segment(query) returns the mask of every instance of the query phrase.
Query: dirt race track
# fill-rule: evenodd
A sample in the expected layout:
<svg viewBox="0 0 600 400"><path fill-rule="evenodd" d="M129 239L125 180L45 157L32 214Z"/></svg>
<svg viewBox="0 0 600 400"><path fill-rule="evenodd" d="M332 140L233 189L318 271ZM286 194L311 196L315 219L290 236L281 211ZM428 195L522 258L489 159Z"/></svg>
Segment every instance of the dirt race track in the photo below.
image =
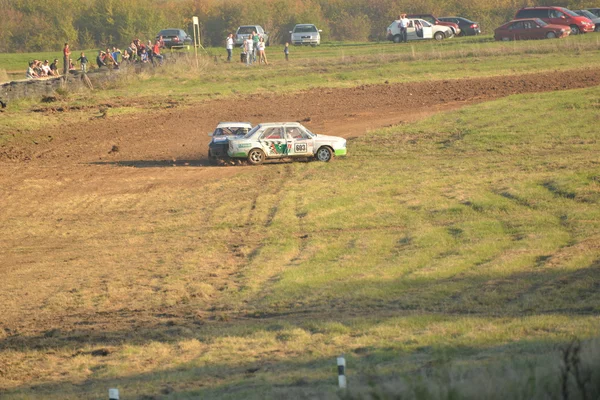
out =
<svg viewBox="0 0 600 400"><path fill-rule="evenodd" d="M566 90L600 85L600 69L586 69L575 71L420 83L368 85L345 89L314 89L286 95L259 95L251 98L210 100L191 106L167 104L165 110L125 115L111 116L109 104L107 115L90 118L79 124L49 129L43 136L53 139L19 146L10 144L0 148L0 200L3 205L0 222L10 223L13 214L36 216L37 208L51 195L69 198L69 194L81 194L86 187L98 192L124 193L142 190L143 184L164 185L165 189L206 182L235 174L243 168L209 166L206 156L209 139L207 135L219 121L301 121L315 132L352 138L362 135L369 130L418 119L440 111L515 94ZM11 290L5 304L0 304L0 325L9 331L17 329L22 333L33 333L53 328L57 321L36 316L35 306L19 304L19 297L28 291L26 284L18 283ZM7 234L0 242L0 275L18 277L21 269L31 266L10 249L19 244ZM74 324L76 315L61 320L61 326L66 329ZM43 245L39 241L26 244L32 248ZM121 100L115 99L112 106L117 106ZM114 317L96 315L98 319ZM43 288L38 295L43 296Z"/></svg>

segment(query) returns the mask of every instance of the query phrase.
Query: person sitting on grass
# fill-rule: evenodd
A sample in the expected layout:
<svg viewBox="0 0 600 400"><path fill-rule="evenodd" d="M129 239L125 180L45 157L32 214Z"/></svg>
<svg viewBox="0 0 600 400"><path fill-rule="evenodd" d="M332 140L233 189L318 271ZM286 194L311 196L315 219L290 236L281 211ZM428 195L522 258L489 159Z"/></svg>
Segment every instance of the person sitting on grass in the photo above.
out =
<svg viewBox="0 0 600 400"><path fill-rule="evenodd" d="M50 68L48 60L45 60L41 67L42 71L42 76L53 76L53 74Z"/></svg>
<svg viewBox="0 0 600 400"><path fill-rule="evenodd" d="M144 63L148 63L148 55L145 48L143 48L141 54L141 62Z"/></svg>
<svg viewBox="0 0 600 400"><path fill-rule="evenodd" d="M34 79L39 77L33 68L34 64L34 62L32 61L27 65L29 65L26 74L26 78L29 79Z"/></svg>
<svg viewBox="0 0 600 400"><path fill-rule="evenodd" d="M107 65L105 61L105 54L103 51L99 51L99 53L96 59L96 60L98 67L99 68L104 67L108 66Z"/></svg>
<svg viewBox="0 0 600 400"><path fill-rule="evenodd" d="M54 59L53 63L51 65L50 63L50 68L53 74L53 76L60 76L60 75L58 67L58 59Z"/></svg>
<svg viewBox="0 0 600 400"><path fill-rule="evenodd" d="M160 41L158 40L157 39L152 49L153 57L159 60L159 65L162 65L163 61L163 57L160 53Z"/></svg>

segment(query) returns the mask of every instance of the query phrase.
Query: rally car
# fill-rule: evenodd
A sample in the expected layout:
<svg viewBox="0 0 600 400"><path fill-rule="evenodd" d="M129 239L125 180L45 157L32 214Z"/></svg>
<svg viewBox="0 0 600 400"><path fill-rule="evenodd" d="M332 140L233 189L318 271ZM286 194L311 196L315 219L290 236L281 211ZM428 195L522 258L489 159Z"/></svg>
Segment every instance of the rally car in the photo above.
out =
<svg viewBox="0 0 600 400"><path fill-rule="evenodd" d="M208 157L211 163L216 164L218 160L227 159L228 143L229 140L237 137L242 137L248 133L252 129L252 125L247 122L220 122L217 126L214 132L208 134L212 139L209 144Z"/></svg>
<svg viewBox="0 0 600 400"><path fill-rule="evenodd" d="M256 126L244 137L229 140L228 155L233 158L246 159L250 164L257 165L262 163L267 159L296 158L315 158L321 161L328 162L335 156L346 156L346 139L338 137L315 134L299 123L295 122L281 122L279 123L262 123Z"/></svg>

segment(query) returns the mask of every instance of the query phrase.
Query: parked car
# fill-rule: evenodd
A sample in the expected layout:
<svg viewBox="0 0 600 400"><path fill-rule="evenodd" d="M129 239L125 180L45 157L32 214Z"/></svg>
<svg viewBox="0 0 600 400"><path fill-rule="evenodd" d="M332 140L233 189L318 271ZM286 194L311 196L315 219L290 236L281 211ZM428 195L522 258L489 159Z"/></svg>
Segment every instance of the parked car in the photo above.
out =
<svg viewBox="0 0 600 400"><path fill-rule="evenodd" d="M600 17L587 10L575 10L573 11L579 15L580 15L589 19L594 23L595 27L594 31L596 32L600 32Z"/></svg>
<svg viewBox="0 0 600 400"><path fill-rule="evenodd" d="M458 24L460 31L460 36L477 35L481 34L481 29L479 23L467 19L462 17L438 17L439 21L446 22L450 22Z"/></svg>
<svg viewBox="0 0 600 400"><path fill-rule="evenodd" d="M250 164L256 165L261 164L267 159L298 158L315 158L321 161L328 162L335 156L346 156L346 139L339 137L314 134L298 122L282 122L280 123L262 123L256 126L243 138L229 140L228 155L233 158L247 159Z"/></svg>
<svg viewBox="0 0 600 400"><path fill-rule="evenodd" d="M413 18L422 19L427 21L433 25L440 25L450 27L454 35L459 36L461 31L458 24L453 22L442 21L431 14L409 14L406 18Z"/></svg>
<svg viewBox="0 0 600 400"><path fill-rule="evenodd" d="M570 33L570 27L563 25L558 25L548 24L538 18L527 19L513 20L499 27L495 31L494 36L495 40L507 41L529 39L543 39L560 38L568 36Z"/></svg>
<svg viewBox="0 0 600 400"><path fill-rule="evenodd" d="M255 32L259 35L259 37L263 38L266 46L270 45L268 33L259 25L246 25L238 27L238 28L234 37L234 43L239 46L243 44L244 40L248 39L248 36Z"/></svg>
<svg viewBox="0 0 600 400"><path fill-rule="evenodd" d="M247 122L220 122L214 131L208 134L212 138L209 144L208 156L210 163L215 163L219 160L227 158L228 144L229 140L246 135L252 128L251 124Z"/></svg>
<svg viewBox="0 0 600 400"><path fill-rule="evenodd" d="M515 16L515 19L521 19L538 18L549 24L560 25L565 25L569 26L571 30L571 34L576 35L580 33L592 32L595 28L593 23L588 18L580 16L572 11L562 7L550 6L541 6L539 7L526 7L518 10Z"/></svg>
<svg viewBox="0 0 600 400"><path fill-rule="evenodd" d="M157 41L162 35L164 44L166 48L182 48L188 46L193 45L193 40L184 30L175 28L171 28L162 30L155 36Z"/></svg>
<svg viewBox="0 0 600 400"><path fill-rule="evenodd" d="M319 33L323 31L318 29L315 25L311 24L296 24L293 30L288 32L292 35L290 41L293 45L308 45L315 46L320 45L321 38Z"/></svg>
<svg viewBox="0 0 600 400"><path fill-rule="evenodd" d="M426 21L421 19L409 19L409 22L407 30L407 40L419 40L430 39L441 40L452 37L453 33L450 27L439 25L433 25ZM400 20L396 20L387 27L387 39L397 43L401 40L399 24Z"/></svg>
<svg viewBox="0 0 600 400"><path fill-rule="evenodd" d="M589 11L593 14L599 17L600 17L600 8L588 8L587 11Z"/></svg>

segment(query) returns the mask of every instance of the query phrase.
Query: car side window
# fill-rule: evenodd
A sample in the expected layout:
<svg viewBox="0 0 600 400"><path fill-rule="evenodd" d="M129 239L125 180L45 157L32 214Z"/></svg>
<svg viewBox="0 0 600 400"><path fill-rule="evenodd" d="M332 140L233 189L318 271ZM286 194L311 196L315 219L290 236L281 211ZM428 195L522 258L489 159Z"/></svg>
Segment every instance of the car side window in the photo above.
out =
<svg viewBox="0 0 600 400"><path fill-rule="evenodd" d="M434 19L431 17L427 17L427 16L423 18L421 18L433 24L435 23Z"/></svg>
<svg viewBox="0 0 600 400"><path fill-rule="evenodd" d="M431 24L427 23L427 21L426 21L421 24L425 27L431 27Z"/></svg>
<svg viewBox="0 0 600 400"><path fill-rule="evenodd" d="M282 128L278 127L273 127L265 130L266 131L262 134L261 139L271 140L276 139L281 139L283 138L282 133Z"/></svg>
<svg viewBox="0 0 600 400"><path fill-rule="evenodd" d="M301 140L302 139L307 139L309 138L307 134L301 131L299 128L295 127L287 127L286 130L287 135L289 139Z"/></svg>
<svg viewBox="0 0 600 400"><path fill-rule="evenodd" d="M518 29L523 29L523 22L519 21L512 24L509 29L513 30Z"/></svg>
<svg viewBox="0 0 600 400"><path fill-rule="evenodd" d="M414 21L410 20L407 26L407 27L412 28L413 26L413 22Z"/></svg>

